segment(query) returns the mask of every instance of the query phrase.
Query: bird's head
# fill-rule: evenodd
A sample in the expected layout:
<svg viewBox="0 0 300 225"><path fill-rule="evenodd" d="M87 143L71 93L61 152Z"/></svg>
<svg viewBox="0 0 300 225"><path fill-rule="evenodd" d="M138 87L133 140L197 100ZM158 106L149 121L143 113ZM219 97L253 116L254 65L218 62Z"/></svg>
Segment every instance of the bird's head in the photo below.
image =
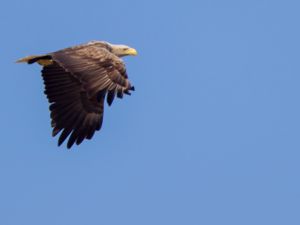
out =
<svg viewBox="0 0 300 225"><path fill-rule="evenodd" d="M135 56L137 55L137 51L135 49L125 45L116 45L110 44L111 49L112 48L111 52L119 57L128 56Z"/></svg>

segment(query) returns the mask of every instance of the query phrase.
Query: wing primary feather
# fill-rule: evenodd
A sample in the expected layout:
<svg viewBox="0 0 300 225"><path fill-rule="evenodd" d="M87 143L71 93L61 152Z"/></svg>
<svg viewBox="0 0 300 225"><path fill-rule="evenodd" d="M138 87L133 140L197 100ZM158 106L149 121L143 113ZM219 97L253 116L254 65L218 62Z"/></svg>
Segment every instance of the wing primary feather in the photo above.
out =
<svg viewBox="0 0 300 225"><path fill-rule="evenodd" d="M54 127L52 132L52 136L55 137L62 129L63 128L55 127Z"/></svg>
<svg viewBox="0 0 300 225"><path fill-rule="evenodd" d="M110 107L111 105L112 104L115 97L115 90L111 90L113 91L109 91L107 97L107 102Z"/></svg>
<svg viewBox="0 0 300 225"><path fill-rule="evenodd" d="M117 96L118 98L122 99L123 97L123 91L118 91Z"/></svg>
<svg viewBox="0 0 300 225"><path fill-rule="evenodd" d="M69 138L67 145L68 150L69 149L71 148L78 137L79 132L81 128L80 128L84 119L85 116L83 112L79 117L74 125L74 129L70 137Z"/></svg>
<svg viewBox="0 0 300 225"><path fill-rule="evenodd" d="M70 134L72 132L72 128L65 128L59 138L58 142L58 146L60 146Z"/></svg>
<svg viewBox="0 0 300 225"><path fill-rule="evenodd" d="M124 93L128 95L132 95L131 94L128 90L124 90Z"/></svg>

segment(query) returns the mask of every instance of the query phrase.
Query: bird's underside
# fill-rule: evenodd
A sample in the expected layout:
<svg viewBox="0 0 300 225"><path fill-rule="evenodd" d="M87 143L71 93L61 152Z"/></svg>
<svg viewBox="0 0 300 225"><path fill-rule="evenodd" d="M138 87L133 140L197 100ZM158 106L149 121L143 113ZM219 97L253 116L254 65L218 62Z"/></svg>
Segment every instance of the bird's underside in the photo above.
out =
<svg viewBox="0 0 300 225"><path fill-rule="evenodd" d="M51 124L53 128L52 136L56 136L59 132L60 134L58 145L60 145L69 137L66 147L71 148L74 143L78 145L85 139L91 139L96 131L101 129L103 120L104 104L105 98L109 106L111 105L115 97L123 98L123 94L129 94L134 88L128 80L124 63L118 56L131 55L126 53L136 54L135 50L128 47L122 51L120 49L113 51L107 43L95 42L86 44L65 49L45 55L25 57L17 62L26 62L31 64L36 62L43 66L42 75L45 86L45 93L50 104L51 118Z"/></svg>

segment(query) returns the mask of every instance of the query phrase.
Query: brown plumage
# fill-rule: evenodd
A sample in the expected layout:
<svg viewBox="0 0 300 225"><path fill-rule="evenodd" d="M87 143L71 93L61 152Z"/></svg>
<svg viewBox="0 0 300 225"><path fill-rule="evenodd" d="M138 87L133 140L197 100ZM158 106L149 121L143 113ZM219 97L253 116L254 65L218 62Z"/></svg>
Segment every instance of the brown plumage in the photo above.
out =
<svg viewBox="0 0 300 225"><path fill-rule="evenodd" d="M42 75L45 86L45 90L50 106L53 131L53 137L61 132L58 142L59 146L69 137L66 147L71 148L74 143L78 145L85 139L91 139L96 131L101 129L103 119L104 105L105 97L108 105L111 105L115 97L122 98L124 93L130 95L130 91L135 89L130 83L126 71L125 65L120 57L128 55L135 55L138 53L134 49L124 45L113 45L106 42L97 41L93 41L86 44L80 45L44 55L24 57L16 62L24 62L31 64L36 62L43 66Z"/></svg>

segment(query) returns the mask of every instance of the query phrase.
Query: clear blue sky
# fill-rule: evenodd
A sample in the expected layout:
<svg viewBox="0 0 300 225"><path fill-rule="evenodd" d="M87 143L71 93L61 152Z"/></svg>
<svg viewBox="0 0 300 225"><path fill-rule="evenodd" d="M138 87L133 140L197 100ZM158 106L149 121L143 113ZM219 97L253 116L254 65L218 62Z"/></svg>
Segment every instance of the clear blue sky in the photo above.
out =
<svg viewBox="0 0 300 225"><path fill-rule="evenodd" d="M299 1L253 0L244 1L222 0L191 1L120 1L59 1L8 0L0 2L1 52L1 87L0 202L0 224L7 225L169 225L265 225L300 225L300 118L300 73L299 62L300 58ZM136 89L132 96L115 102L110 108L106 107L104 125L101 132L96 133L92 141L86 141L80 146L68 151L65 147L57 148L57 139L52 138L47 100L43 93L43 85L38 65L31 66L14 64L15 60L26 55L45 53L95 39L130 45L139 51L139 57L126 58L129 76Z"/></svg>

